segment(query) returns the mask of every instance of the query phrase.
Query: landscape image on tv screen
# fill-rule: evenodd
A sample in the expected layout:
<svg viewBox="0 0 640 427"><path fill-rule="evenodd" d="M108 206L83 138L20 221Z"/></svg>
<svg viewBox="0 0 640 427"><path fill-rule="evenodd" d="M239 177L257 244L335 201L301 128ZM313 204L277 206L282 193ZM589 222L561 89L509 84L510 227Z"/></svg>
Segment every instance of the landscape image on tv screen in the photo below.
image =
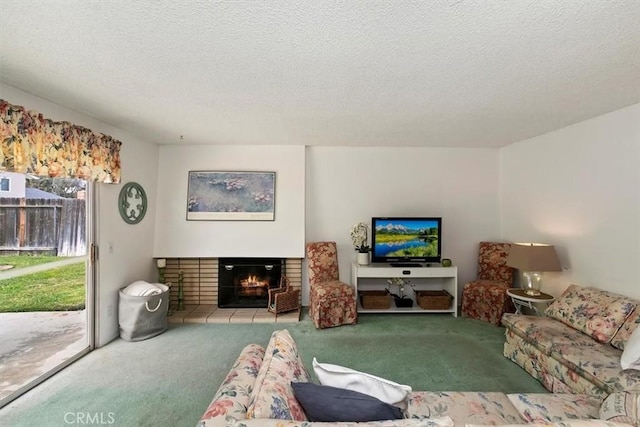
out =
<svg viewBox="0 0 640 427"><path fill-rule="evenodd" d="M438 249L438 221L434 220L427 220L377 219L375 226L375 244L374 252L376 256L388 258L411 258L434 257L439 256Z"/></svg>

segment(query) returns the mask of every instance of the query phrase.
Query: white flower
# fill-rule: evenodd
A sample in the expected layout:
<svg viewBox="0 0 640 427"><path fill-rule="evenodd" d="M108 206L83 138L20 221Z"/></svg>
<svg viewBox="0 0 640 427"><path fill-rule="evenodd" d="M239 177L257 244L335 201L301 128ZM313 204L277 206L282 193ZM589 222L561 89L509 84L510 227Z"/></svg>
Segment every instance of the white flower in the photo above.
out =
<svg viewBox="0 0 640 427"><path fill-rule="evenodd" d="M363 252L368 252L369 248L367 244L368 236L368 227L364 222L359 222L352 227L350 231L351 240L356 250Z"/></svg>
<svg viewBox="0 0 640 427"><path fill-rule="evenodd" d="M411 281L401 278L394 278L386 280L388 284L387 291L392 295L399 298L405 298L405 285L408 285L413 291L415 286L409 282ZM393 293L390 288L393 286L398 286L398 294Z"/></svg>

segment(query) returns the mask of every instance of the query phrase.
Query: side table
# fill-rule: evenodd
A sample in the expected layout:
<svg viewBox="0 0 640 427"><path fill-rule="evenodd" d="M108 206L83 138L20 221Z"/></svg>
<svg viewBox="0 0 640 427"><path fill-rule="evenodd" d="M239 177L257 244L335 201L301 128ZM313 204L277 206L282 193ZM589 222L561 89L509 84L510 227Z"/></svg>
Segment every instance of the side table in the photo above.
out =
<svg viewBox="0 0 640 427"><path fill-rule="evenodd" d="M507 294L511 297L516 310L516 314L522 314L522 308L530 308L537 316L541 316L544 314L533 304L545 304L545 306L549 306L556 298L544 292L537 296L533 296L525 294L524 289L518 288L511 288L507 290Z"/></svg>

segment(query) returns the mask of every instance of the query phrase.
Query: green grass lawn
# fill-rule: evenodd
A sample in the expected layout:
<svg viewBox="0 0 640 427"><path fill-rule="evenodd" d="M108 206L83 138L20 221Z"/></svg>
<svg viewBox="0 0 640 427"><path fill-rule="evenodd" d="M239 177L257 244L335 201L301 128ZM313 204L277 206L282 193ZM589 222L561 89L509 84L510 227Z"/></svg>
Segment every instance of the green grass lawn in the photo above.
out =
<svg viewBox="0 0 640 427"><path fill-rule="evenodd" d="M4 280L0 280L0 312L56 311L84 309L85 305L85 262L73 264L41 272ZM56 257L20 256L16 257L0 257L0 264L13 264L15 268L55 261L61 259Z"/></svg>

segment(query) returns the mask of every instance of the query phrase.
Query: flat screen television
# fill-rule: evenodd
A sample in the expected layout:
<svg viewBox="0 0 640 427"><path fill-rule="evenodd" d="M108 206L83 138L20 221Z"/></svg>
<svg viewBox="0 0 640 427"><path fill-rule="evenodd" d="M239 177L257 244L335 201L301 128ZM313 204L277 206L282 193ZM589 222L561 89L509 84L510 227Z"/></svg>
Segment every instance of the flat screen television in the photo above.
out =
<svg viewBox="0 0 640 427"><path fill-rule="evenodd" d="M422 263L440 263L441 255L442 217L373 217L372 222L372 263L389 263L404 266L418 265Z"/></svg>

